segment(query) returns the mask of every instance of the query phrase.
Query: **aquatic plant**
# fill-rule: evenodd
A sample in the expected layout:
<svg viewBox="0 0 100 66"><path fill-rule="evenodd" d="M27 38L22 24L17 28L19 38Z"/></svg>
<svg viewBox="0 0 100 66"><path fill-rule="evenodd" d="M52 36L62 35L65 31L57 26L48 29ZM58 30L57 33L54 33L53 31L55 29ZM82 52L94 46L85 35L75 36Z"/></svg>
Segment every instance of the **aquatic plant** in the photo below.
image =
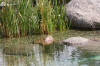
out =
<svg viewBox="0 0 100 66"><path fill-rule="evenodd" d="M2 26L2 31L4 34L4 36L9 37L13 36L11 37L16 36L23 36L28 34L32 32L32 30L36 29L36 26L33 25L37 25L35 21L35 14L34 13L36 12L33 11L34 9L31 3L32 3L32 0L19 0L15 3L18 5L14 6L7 6L7 5L4 7L2 9L0 13L1 22Z"/></svg>
<svg viewBox="0 0 100 66"><path fill-rule="evenodd" d="M55 24L56 24L56 29L61 31L65 30L66 28L69 29L70 25L68 25L68 20L66 14L64 10L66 10L64 9L64 5L65 5L65 0L62 0L62 1L59 0L54 0L54 3L53 4L54 15L55 15ZM61 4L60 2L62 2ZM59 2L58 1L59 1Z"/></svg>
<svg viewBox="0 0 100 66"><path fill-rule="evenodd" d="M4 36L9 37L18 37L28 35L39 33L40 34L46 34L54 32L55 30L59 30L62 31L66 29L67 28L69 28L67 16L66 18L66 15L63 10L64 10L64 8L65 0L63 0L61 5L58 5L58 1L60 0L53 0L55 1L49 0L36 0L36 4L37 5L33 6L33 0L24 0L10 1L10 3L5 0L3 1L8 4L13 4L8 6L9 5L7 5L1 9L0 14L1 23L1 27L0 29Z"/></svg>
<svg viewBox="0 0 100 66"><path fill-rule="evenodd" d="M39 24L40 22L40 27L41 33L45 34L49 34L48 33L53 31L54 27L54 25L52 19L53 13L52 15L52 10L53 10L51 6L51 2L47 0L38 0L37 4L39 12L38 10L39 17L38 15L39 18L40 16L40 20Z"/></svg>

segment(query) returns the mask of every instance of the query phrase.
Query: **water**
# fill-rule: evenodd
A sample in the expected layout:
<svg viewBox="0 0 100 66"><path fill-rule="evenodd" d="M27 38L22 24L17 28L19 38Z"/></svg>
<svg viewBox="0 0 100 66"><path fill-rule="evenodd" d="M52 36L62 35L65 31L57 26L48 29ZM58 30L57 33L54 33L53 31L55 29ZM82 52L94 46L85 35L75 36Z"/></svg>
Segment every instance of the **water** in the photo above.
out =
<svg viewBox="0 0 100 66"><path fill-rule="evenodd" d="M57 43L48 46L44 46L37 44L33 44L32 42L33 40L37 40L41 37L43 36L38 35L36 36L31 36L19 38L5 39L0 39L0 66L100 66L100 45L98 43L93 45L94 46L88 45L90 46L80 47L68 46L60 44L55 44ZM100 31L81 31L75 30L71 30L69 31L61 32L57 32L53 34L53 37L57 40L55 41L59 41L67 38L73 36L80 36L88 38L93 38L98 37L99 39L100 35L99 37L100 33Z"/></svg>

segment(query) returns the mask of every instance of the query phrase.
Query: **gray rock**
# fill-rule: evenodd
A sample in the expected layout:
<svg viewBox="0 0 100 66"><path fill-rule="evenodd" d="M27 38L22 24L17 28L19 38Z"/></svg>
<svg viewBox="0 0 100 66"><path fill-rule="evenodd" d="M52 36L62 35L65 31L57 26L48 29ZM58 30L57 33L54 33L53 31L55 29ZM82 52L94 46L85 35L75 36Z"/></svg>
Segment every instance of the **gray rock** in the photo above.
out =
<svg viewBox="0 0 100 66"><path fill-rule="evenodd" d="M2 7L7 5L9 4L4 3L6 2L1 2L0 7Z"/></svg>
<svg viewBox="0 0 100 66"><path fill-rule="evenodd" d="M64 5L66 6L66 11L67 15L69 18L70 20L71 18L71 22L72 20L71 26L85 28L100 28L100 0L71 0L68 4Z"/></svg>
<svg viewBox="0 0 100 66"><path fill-rule="evenodd" d="M87 44L90 40L86 38L80 37L73 37L66 39L62 41L63 44L72 45L83 45Z"/></svg>
<svg viewBox="0 0 100 66"><path fill-rule="evenodd" d="M8 6L16 6L18 4L9 4L5 2L1 2L0 4L0 8Z"/></svg>
<svg viewBox="0 0 100 66"><path fill-rule="evenodd" d="M96 39L93 38L89 39L81 37L72 37L70 38L69 38L65 40L62 41L62 44L64 44L68 46L69 45L70 47L70 45L78 48L82 50L84 50L88 52L93 53L93 55L100 55L100 38L96 38Z"/></svg>

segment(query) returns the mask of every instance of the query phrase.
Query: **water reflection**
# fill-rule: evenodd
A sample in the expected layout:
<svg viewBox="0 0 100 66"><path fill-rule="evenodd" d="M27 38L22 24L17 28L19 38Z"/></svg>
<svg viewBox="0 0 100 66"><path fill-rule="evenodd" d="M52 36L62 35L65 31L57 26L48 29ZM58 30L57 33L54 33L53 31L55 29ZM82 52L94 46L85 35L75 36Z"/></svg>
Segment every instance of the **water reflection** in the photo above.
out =
<svg viewBox="0 0 100 66"><path fill-rule="evenodd" d="M91 56L94 56L90 54L92 53L90 53L87 57L87 53L89 53L85 51L85 53L83 50L79 50L78 48L71 46L61 45L55 46L56 44L54 45L50 48L48 48L49 51L47 52L46 48L47 50L47 48L38 44L34 44L33 51L34 54L30 56L26 56L12 55L6 55L1 53L0 60L0 64L1 62L0 66L67 66L65 65L70 66L74 66L72 65L77 66L99 66L100 62L95 60L96 59L87 59ZM63 49L59 48L62 46ZM52 52L50 51L51 49L52 51ZM56 50L59 49L58 51Z"/></svg>
<svg viewBox="0 0 100 66"><path fill-rule="evenodd" d="M94 46L89 45L88 48L86 46L81 49L79 48L77 48L73 46L68 46L60 44L53 44L48 46L44 46L37 44L32 44L32 42L34 38L35 37L35 39L37 39L40 37L35 36L32 37L26 37L18 39L15 38L11 39L1 39L0 42L0 66L100 66L100 60L99 62L100 58L100 50L99 52L100 44L99 46L97 45L92 45ZM56 38L59 38L56 40L59 40L67 38L71 36L83 36L91 38L92 37L96 36L100 37L100 36L98 36L100 33L100 31L87 31L89 32L84 31L80 32L82 31L75 32L77 31L71 31L71 34L69 31L68 33L66 32L60 34L56 33L58 34L55 33ZM9 55L11 54L8 55L4 53L3 54L3 50L5 47L12 47L13 49L13 54ZM18 54L22 48L23 46L23 49L27 50L32 52L32 54L28 56L27 55L23 56L23 54L21 55ZM15 51L15 48L17 52L16 55L13 55ZM20 49L17 48L21 47L20 48ZM11 48L9 49L12 50ZM27 53L26 51L25 54ZM95 50L94 48L95 46ZM22 50L21 52L23 52ZM87 49L84 49L85 48ZM29 49L31 50L28 50Z"/></svg>

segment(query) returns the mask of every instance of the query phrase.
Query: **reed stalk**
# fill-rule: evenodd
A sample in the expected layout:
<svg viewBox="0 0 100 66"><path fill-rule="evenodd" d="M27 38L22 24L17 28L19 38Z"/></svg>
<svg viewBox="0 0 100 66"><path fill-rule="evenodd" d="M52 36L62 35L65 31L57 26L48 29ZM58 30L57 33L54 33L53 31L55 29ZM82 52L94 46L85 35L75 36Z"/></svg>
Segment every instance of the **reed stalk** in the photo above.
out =
<svg viewBox="0 0 100 66"><path fill-rule="evenodd" d="M0 17L1 21L0 30L1 30L0 32L1 32L5 35L3 36L10 37L18 37L22 36L35 34L37 33L44 34L48 34L53 32L57 30L62 31L67 29L71 26L69 25L68 24L68 20L65 13L64 12L64 8L65 0L62 0L62 3L60 4L59 5L60 1L61 0L36 0L36 4L37 5L33 6L33 0L19 0L15 1L17 0L13 1L14 0L10 1L10 0L8 1L4 0L5 3L10 4L8 3L13 4L13 3L15 4L16 2L16 5L12 6L7 6L3 7L0 11Z"/></svg>

